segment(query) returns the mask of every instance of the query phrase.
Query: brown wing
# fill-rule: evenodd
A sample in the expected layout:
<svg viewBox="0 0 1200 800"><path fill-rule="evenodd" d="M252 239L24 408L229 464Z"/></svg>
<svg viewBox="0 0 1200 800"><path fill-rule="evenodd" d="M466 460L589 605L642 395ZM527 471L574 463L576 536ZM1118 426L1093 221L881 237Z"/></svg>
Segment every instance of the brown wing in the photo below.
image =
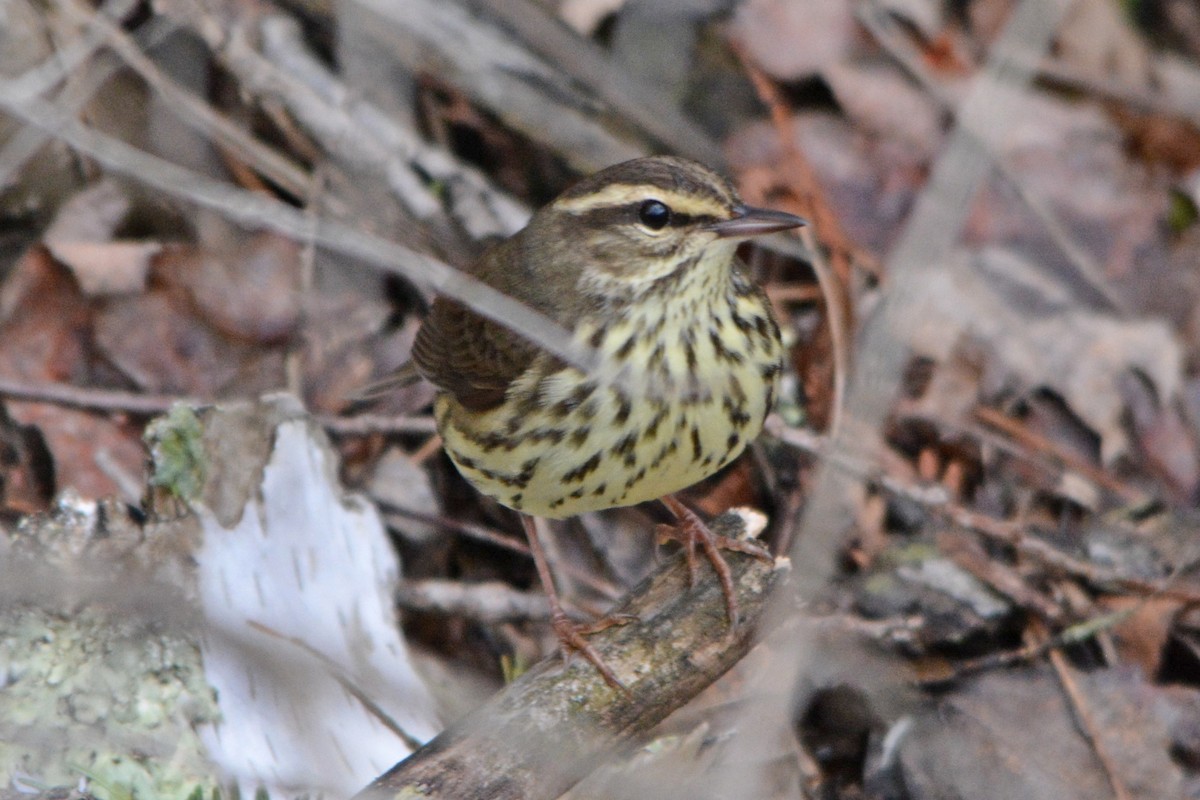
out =
<svg viewBox="0 0 1200 800"><path fill-rule="evenodd" d="M449 393L466 408L476 411L490 410L502 403L510 384L526 370L538 353L537 349L499 324L477 314L453 301L440 298L435 301L414 342L412 359L421 375L442 390Z"/></svg>

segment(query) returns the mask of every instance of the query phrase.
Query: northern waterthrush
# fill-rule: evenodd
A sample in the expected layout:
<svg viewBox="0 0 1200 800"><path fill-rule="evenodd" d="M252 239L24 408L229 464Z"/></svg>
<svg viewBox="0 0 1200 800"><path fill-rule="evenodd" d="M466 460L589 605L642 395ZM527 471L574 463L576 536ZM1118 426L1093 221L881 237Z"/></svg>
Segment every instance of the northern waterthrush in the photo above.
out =
<svg viewBox="0 0 1200 800"><path fill-rule="evenodd" d="M481 492L521 513L564 651L578 650L591 660L610 683L620 684L561 609L530 515L557 518L661 498L675 515L694 570L694 547L699 544L722 580L732 625L737 622L737 606L729 571L719 549L737 549L765 556L761 548L717 537L672 494L707 477L735 458L760 431L776 393L782 358L780 334L766 297L734 253L740 240L805 224L795 215L744 206L729 182L701 164L675 157L649 157L610 166L573 186L535 214L526 227L485 254L471 270L476 277L567 327L577 341L597 349L602 367L587 373L566 364L498 324L453 301L438 298L414 341L413 360L419 372L439 388L434 411L445 449L463 476Z"/></svg>

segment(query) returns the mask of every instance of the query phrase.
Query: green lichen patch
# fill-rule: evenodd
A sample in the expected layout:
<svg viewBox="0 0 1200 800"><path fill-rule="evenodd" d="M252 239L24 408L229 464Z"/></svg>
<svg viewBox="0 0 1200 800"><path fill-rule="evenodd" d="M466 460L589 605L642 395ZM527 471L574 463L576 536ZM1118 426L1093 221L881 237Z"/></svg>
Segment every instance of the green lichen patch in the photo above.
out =
<svg viewBox="0 0 1200 800"><path fill-rule="evenodd" d="M177 403L166 416L157 418L146 427L145 439L151 451L152 463L151 485L165 489L173 496L186 502L190 502L198 498L203 487L206 475L206 460L204 455L202 423L193 408Z"/></svg>
<svg viewBox="0 0 1200 800"><path fill-rule="evenodd" d="M9 608L0 613L0 664L6 665L0 680L0 781L9 786L15 775L24 775L44 786L73 786L86 777L91 793L102 800L187 798L199 791L209 797L218 783L206 760L195 726L217 720L218 713L214 695L204 680L198 650L184 638L125 617L119 618L88 609L68 618L37 608Z"/></svg>

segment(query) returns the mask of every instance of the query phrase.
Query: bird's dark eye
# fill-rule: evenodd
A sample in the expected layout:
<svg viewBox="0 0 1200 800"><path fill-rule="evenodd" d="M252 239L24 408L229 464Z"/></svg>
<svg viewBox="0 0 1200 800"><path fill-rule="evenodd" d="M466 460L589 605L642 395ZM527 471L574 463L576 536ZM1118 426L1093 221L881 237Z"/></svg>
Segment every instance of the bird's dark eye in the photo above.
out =
<svg viewBox="0 0 1200 800"><path fill-rule="evenodd" d="M669 224L671 216L671 209L659 200L646 200L641 205L638 212L640 222L651 230L661 230Z"/></svg>

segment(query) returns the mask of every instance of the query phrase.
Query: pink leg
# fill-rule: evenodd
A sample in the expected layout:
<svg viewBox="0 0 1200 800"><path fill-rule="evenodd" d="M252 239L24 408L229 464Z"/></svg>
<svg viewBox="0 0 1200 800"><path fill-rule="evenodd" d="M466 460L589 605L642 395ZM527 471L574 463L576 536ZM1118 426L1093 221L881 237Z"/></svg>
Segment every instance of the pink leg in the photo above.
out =
<svg viewBox="0 0 1200 800"><path fill-rule="evenodd" d="M623 691L628 691L584 636L617 624L623 624L630 620L617 617L607 617L590 626L579 626L571 621L561 605L543 548L540 542L533 519L525 514L520 514L542 586L547 595L551 609L551 623L559 642L564 661L568 661L572 652L578 652L594 665L609 685Z"/></svg>

